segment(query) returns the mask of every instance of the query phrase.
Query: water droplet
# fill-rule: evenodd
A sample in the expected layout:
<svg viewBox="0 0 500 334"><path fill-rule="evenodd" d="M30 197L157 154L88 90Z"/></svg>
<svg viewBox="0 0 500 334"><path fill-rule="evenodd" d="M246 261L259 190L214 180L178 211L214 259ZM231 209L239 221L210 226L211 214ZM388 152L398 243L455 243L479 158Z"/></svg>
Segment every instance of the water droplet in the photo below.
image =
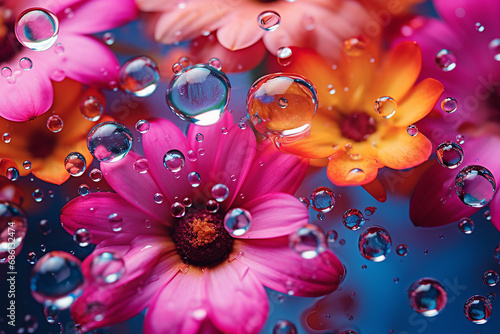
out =
<svg viewBox="0 0 500 334"><path fill-rule="evenodd" d="M183 199L183 203L185 207L191 207L193 203L192 204L192 200L188 197L187 197Z"/></svg>
<svg viewBox="0 0 500 334"><path fill-rule="evenodd" d="M228 233L233 236L241 236L247 232L251 226L252 218L250 212L244 209L240 208L233 208L228 211L224 217L224 226Z"/></svg>
<svg viewBox="0 0 500 334"><path fill-rule="evenodd" d="M145 56L140 56L127 60L121 67L119 73L121 88L125 91L139 97L145 97L151 95L155 90L158 84L160 77L156 63L151 59Z"/></svg>
<svg viewBox="0 0 500 334"><path fill-rule="evenodd" d="M464 156L464 152L461 146L454 142L450 141L445 141L438 146L436 150L436 154L438 162L443 166L452 169L456 168L462 164Z"/></svg>
<svg viewBox="0 0 500 334"><path fill-rule="evenodd" d="M10 250L13 251L20 250L28 227L28 223L25 214L19 207L12 203L5 201L0 201L0 263L4 263L7 262ZM15 234L11 232L15 230Z"/></svg>
<svg viewBox="0 0 500 334"><path fill-rule="evenodd" d="M21 69L26 70L26 71L32 69L33 65L33 63L31 59L27 57L22 57L19 61L19 65Z"/></svg>
<svg viewBox="0 0 500 334"><path fill-rule="evenodd" d="M222 69L222 65L221 61L217 58L214 57L209 60L208 64L213 67L220 71Z"/></svg>
<svg viewBox="0 0 500 334"><path fill-rule="evenodd" d="M370 216L374 214L375 213L377 208L373 206L369 207L366 207L364 212L366 216Z"/></svg>
<svg viewBox="0 0 500 334"><path fill-rule="evenodd" d="M3 67L0 72L2 76L2 77L6 78L10 78L12 76L12 72L11 68L7 67Z"/></svg>
<svg viewBox="0 0 500 334"><path fill-rule="evenodd" d="M471 219L467 218L463 218L459 221L458 225L459 229L465 234L471 234L474 230L475 226L473 221Z"/></svg>
<svg viewBox="0 0 500 334"><path fill-rule="evenodd" d="M463 168L457 175L455 179L455 189L457 194L462 202L471 207L483 207L488 204L495 194L496 186L494 177L490 171L484 167L475 165L471 165Z"/></svg>
<svg viewBox="0 0 500 334"><path fill-rule="evenodd" d="M82 99L82 100L80 104L80 111L84 118L86 118L86 119L94 122L99 120L103 114L104 108L102 104L99 99L93 96L87 96Z"/></svg>
<svg viewBox="0 0 500 334"><path fill-rule="evenodd" d="M137 122L135 125L135 130L142 134L146 133L149 130L150 126L149 122L146 120L142 119L138 121Z"/></svg>
<svg viewBox="0 0 500 334"><path fill-rule="evenodd" d="M51 229L49 221L47 219L43 219L39 221L38 226L39 231L44 235L48 235L51 231Z"/></svg>
<svg viewBox="0 0 500 334"><path fill-rule="evenodd" d="M489 44L489 48L493 56L496 61L500 61L500 38L494 38Z"/></svg>
<svg viewBox="0 0 500 334"><path fill-rule="evenodd" d="M6 133L3 134L2 138L5 144L6 142L7 144L10 143L11 139L11 135L10 134L6 132Z"/></svg>
<svg viewBox="0 0 500 334"><path fill-rule="evenodd" d="M80 196L85 196L89 194L90 193L90 189L88 185L84 184L81 184L78 188L78 192Z"/></svg>
<svg viewBox="0 0 500 334"><path fill-rule="evenodd" d="M217 202L223 202L229 195L229 189L226 185L222 184L217 184L212 187L211 192L212 195Z"/></svg>
<svg viewBox="0 0 500 334"><path fill-rule="evenodd" d="M202 133L198 133L195 137L197 142L202 142L204 139L204 137Z"/></svg>
<svg viewBox="0 0 500 334"><path fill-rule="evenodd" d="M267 137L272 138L277 144L281 141L294 141L308 136L310 131L312 121L317 109L318 105L317 93L312 83L302 76L291 74L278 74L266 75L254 82L247 95L247 107L249 116L251 121L258 132Z"/></svg>
<svg viewBox="0 0 500 334"><path fill-rule="evenodd" d="M125 264L123 259L121 255L117 252L110 251L106 251L101 253L94 256L90 264L90 271L94 278L98 281L102 283L110 284L115 282L119 280L124 274L125 270Z"/></svg>
<svg viewBox="0 0 500 334"><path fill-rule="evenodd" d="M496 286L500 279L500 275L496 272L492 270L489 270L484 273L483 278L484 283L489 286Z"/></svg>
<svg viewBox="0 0 500 334"><path fill-rule="evenodd" d="M133 165L134 170L139 173L143 174L148 172L149 168L149 163L147 159L145 158L140 158L134 162Z"/></svg>
<svg viewBox="0 0 500 334"><path fill-rule="evenodd" d="M87 229L83 228L79 228L74 232L73 239L80 247L87 247L91 241L91 234Z"/></svg>
<svg viewBox="0 0 500 334"><path fill-rule="evenodd" d="M208 200L205 206L205 210L211 213L216 213L219 209L219 203L217 201L213 200Z"/></svg>
<svg viewBox="0 0 500 334"><path fill-rule="evenodd" d="M72 176L77 177L81 176L85 171L86 167L86 160L84 156L80 153L76 152L71 152L73 153L69 153L65 159L64 163L66 171Z"/></svg>
<svg viewBox="0 0 500 334"><path fill-rule="evenodd" d="M367 265L365 264L364 264L360 267L364 270L366 270L367 269Z"/></svg>
<svg viewBox="0 0 500 334"><path fill-rule="evenodd" d="M101 170L97 168L93 168L89 173L89 176L92 181L97 182L101 181L103 175Z"/></svg>
<svg viewBox="0 0 500 334"><path fill-rule="evenodd" d="M353 57L357 57L361 55L365 49L367 45L367 43L363 37L361 36L356 36L358 37L353 37L345 40L344 43L344 50L348 56Z"/></svg>
<svg viewBox="0 0 500 334"><path fill-rule="evenodd" d="M115 232L119 232L122 230L123 224L123 218L116 213L115 213L108 215L108 222L110 226L111 229Z"/></svg>
<svg viewBox="0 0 500 334"><path fill-rule="evenodd" d="M458 144L463 145L465 143L465 139L464 135L460 134L459 133L456 137L456 140Z"/></svg>
<svg viewBox="0 0 500 334"><path fill-rule="evenodd" d="M70 307L74 300L81 295L84 278L80 267L81 263L79 259L69 253L61 251L52 251L40 258L31 271L30 280L30 287L33 298L47 307L53 305L58 309L62 310Z"/></svg>
<svg viewBox="0 0 500 334"><path fill-rule="evenodd" d="M287 66L291 64L293 56L292 51L290 48L286 47L282 47L278 49L277 54L277 60L279 65L283 66Z"/></svg>
<svg viewBox="0 0 500 334"><path fill-rule="evenodd" d="M200 185L201 179L200 175L196 172L192 172L188 174L187 179L189 184L193 187L197 187Z"/></svg>
<svg viewBox="0 0 500 334"><path fill-rule="evenodd" d="M406 256L408 253L408 246L405 244L401 244L396 247L396 253L400 256Z"/></svg>
<svg viewBox="0 0 500 334"><path fill-rule="evenodd" d="M185 207L182 203L178 202L174 202L171 206L171 212L172 216L176 218L180 218L184 216L186 212Z"/></svg>
<svg viewBox="0 0 500 334"><path fill-rule="evenodd" d="M487 300L491 302L492 301L496 298L496 294L494 293L488 293L487 296Z"/></svg>
<svg viewBox="0 0 500 334"><path fill-rule="evenodd" d="M328 244L332 244L336 241L338 237L338 233L335 230L331 230L327 232L326 237Z"/></svg>
<svg viewBox="0 0 500 334"><path fill-rule="evenodd" d="M332 190L326 187L317 187L312 193L310 197L310 202L311 206L314 210L319 212L326 213L332 210L336 203L334 194Z"/></svg>
<svg viewBox="0 0 500 334"><path fill-rule="evenodd" d="M363 226L365 222L365 219L362 213L357 209L348 209L348 210L344 212L342 219L343 223L348 229L353 230L357 230Z"/></svg>
<svg viewBox="0 0 500 334"><path fill-rule="evenodd" d="M447 300L447 293L445 287L438 281L432 278L421 278L411 285L408 291L409 305L417 312L427 317L432 317L438 315L442 309L446 306Z"/></svg>
<svg viewBox="0 0 500 334"><path fill-rule="evenodd" d="M382 227L378 226L371 226L364 231L360 234L358 244L359 250L362 256L367 259L374 262L380 262L386 259L391 250L392 244L391 238L387 230Z"/></svg>
<svg viewBox="0 0 500 334"><path fill-rule="evenodd" d="M415 137L419 133L418 129L416 125L409 125L407 128L407 132L410 136Z"/></svg>
<svg viewBox="0 0 500 334"><path fill-rule="evenodd" d="M108 45L112 45L115 41L115 36L114 34L110 32L107 32L103 34L103 41Z"/></svg>
<svg viewBox="0 0 500 334"><path fill-rule="evenodd" d="M51 132L56 133L60 132L63 128L64 123L60 116L58 115L52 115L48 118L47 123L47 127Z"/></svg>
<svg viewBox="0 0 500 334"><path fill-rule="evenodd" d="M43 51L48 49L54 45L57 39L59 30L59 20L53 13L45 9L39 8L31 8L22 12L18 17L15 23L15 34L19 42L24 46L35 51Z"/></svg>
<svg viewBox="0 0 500 334"><path fill-rule="evenodd" d="M447 72L453 70L456 66L456 57L453 52L450 51L446 49L442 49L436 54L435 61L438 67L444 71Z"/></svg>
<svg viewBox="0 0 500 334"><path fill-rule="evenodd" d="M105 162L115 162L125 157L132 147L133 141L133 137L131 131L125 126L116 122L104 122L95 126L89 133L87 137L87 146L90 152L98 161Z"/></svg>
<svg viewBox="0 0 500 334"><path fill-rule="evenodd" d="M488 210L484 212L484 215L483 215L486 220L490 221L492 217L491 216L491 212Z"/></svg>
<svg viewBox="0 0 500 334"><path fill-rule="evenodd" d="M163 162L164 166L170 171L174 173L178 172L181 170L185 163L185 158L182 152L178 150L174 149L169 151L164 155Z"/></svg>
<svg viewBox="0 0 500 334"><path fill-rule="evenodd" d="M260 28L261 28L267 31L272 31L276 30L279 26L281 21L281 17L277 12L273 11L265 11L258 15L258 21Z"/></svg>
<svg viewBox="0 0 500 334"><path fill-rule="evenodd" d="M385 96L378 98L375 102L374 106L374 110L382 117L387 119L390 118L396 113L397 105L396 101L391 97L387 96Z"/></svg>
<svg viewBox="0 0 500 334"><path fill-rule="evenodd" d="M163 194L159 193L157 193L154 195L154 199L155 203L159 204L163 203L164 198Z"/></svg>
<svg viewBox="0 0 500 334"><path fill-rule="evenodd" d="M9 167L6 172L6 176L9 180L14 181L16 181L19 177L19 171L14 167Z"/></svg>
<svg viewBox="0 0 500 334"><path fill-rule="evenodd" d="M25 160L23 163L23 168L26 170L30 170L32 166L31 162L29 160Z"/></svg>
<svg viewBox="0 0 500 334"><path fill-rule="evenodd" d="M44 194L42 190L38 188L33 191L32 196L36 202L41 202L43 200L43 196Z"/></svg>
<svg viewBox="0 0 500 334"><path fill-rule="evenodd" d="M231 87L229 80L225 74L214 67L204 64L196 64L196 65L186 67L171 80L167 92L167 102L171 110L182 119L201 125L210 125L215 123L220 119L222 114L226 107L230 97Z"/></svg>
<svg viewBox="0 0 500 334"><path fill-rule="evenodd" d="M326 250L326 239L324 234L322 230L318 227L311 224L307 224L296 231L296 232L289 235L289 244L292 249L299 254L302 258L306 259L310 259L314 258Z"/></svg>
<svg viewBox="0 0 500 334"><path fill-rule="evenodd" d="M297 334L297 330L294 324L289 321L285 320L278 320L274 327L273 328L273 334Z"/></svg>
<svg viewBox="0 0 500 334"><path fill-rule="evenodd" d="M57 43L54 48L54 52L59 55L63 54L65 50L63 45L61 43Z"/></svg>
<svg viewBox="0 0 500 334"><path fill-rule="evenodd" d="M483 32L485 28L482 24L483 23L477 22L475 24L475 30L479 32Z"/></svg>
<svg viewBox="0 0 500 334"><path fill-rule="evenodd" d="M451 97L446 97L446 98L442 100L441 105L442 110L448 113L452 113L456 111L458 106L458 104L457 100Z"/></svg>
<svg viewBox="0 0 500 334"><path fill-rule="evenodd" d="M28 263L32 264L32 265L36 263L38 259L37 260L37 256L36 253L32 251L28 254L27 259Z"/></svg>
<svg viewBox="0 0 500 334"><path fill-rule="evenodd" d="M305 197L301 196L303 197L299 197L299 201L307 208L309 208L310 202L310 200Z"/></svg>
<svg viewBox="0 0 500 334"><path fill-rule="evenodd" d="M492 311L492 307L490 301L486 298L480 295L476 295L471 297L465 302L464 307L464 313L466 318L470 321L476 324L485 324L489 319L491 315Z"/></svg>

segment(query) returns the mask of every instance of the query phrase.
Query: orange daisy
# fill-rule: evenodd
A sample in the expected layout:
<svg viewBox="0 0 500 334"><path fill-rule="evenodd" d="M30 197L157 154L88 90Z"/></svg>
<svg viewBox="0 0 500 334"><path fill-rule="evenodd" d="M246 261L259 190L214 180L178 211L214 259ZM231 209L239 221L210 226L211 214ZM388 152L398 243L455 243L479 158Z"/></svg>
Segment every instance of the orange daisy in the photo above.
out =
<svg viewBox="0 0 500 334"><path fill-rule="evenodd" d="M86 139L88 132L98 123L85 119L80 110L80 105L83 100L91 96L99 100L103 106L105 102L104 97L96 88L84 88L82 84L72 80L68 79L61 82L54 82L54 101L50 112L26 122L13 122L0 118L0 136L4 137L0 144L0 157L12 159L18 165L18 169L21 176L31 173L42 180L59 185L66 181L70 176L65 167L65 159L70 152L79 152L85 157L87 166L91 163L93 158L86 147ZM54 115L59 116L63 123L62 129L57 132L50 131L47 124L49 117ZM54 131L58 131L56 120L52 125ZM31 168L24 168L23 164L27 167L31 164ZM104 117L99 120L104 122Z"/></svg>
<svg viewBox="0 0 500 334"><path fill-rule="evenodd" d="M319 166L327 166L327 175L333 183L340 186L365 185L375 180L379 169L385 166L395 169L406 169L418 165L427 160L431 153L432 147L431 142L414 127L414 123L426 116L432 109L443 91L443 85L435 79L427 78L415 85L421 69L421 49L415 42L404 42L397 45L386 55L382 55L379 44L373 41L367 45L363 43L355 43L350 48L346 48L342 59L337 66L329 64L317 54L312 51L303 49L293 49L293 63L286 67L286 71L300 74L308 78L317 89L320 104L313 121L310 134L307 138L291 143L284 143L282 150L294 154L313 159L312 163Z"/></svg>

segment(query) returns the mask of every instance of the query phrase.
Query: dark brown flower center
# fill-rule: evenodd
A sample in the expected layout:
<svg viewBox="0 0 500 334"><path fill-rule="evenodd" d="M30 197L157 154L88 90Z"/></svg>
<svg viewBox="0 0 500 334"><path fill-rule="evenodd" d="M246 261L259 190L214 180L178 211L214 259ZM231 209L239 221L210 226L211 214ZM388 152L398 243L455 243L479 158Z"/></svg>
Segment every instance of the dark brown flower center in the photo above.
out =
<svg viewBox="0 0 500 334"><path fill-rule="evenodd" d="M368 136L376 131L376 125L375 120L371 116L364 112L355 112L345 116L344 116L340 123L340 127L343 137L350 139L356 142L360 142L366 140Z"/></svg>
<svg viewBox="0 0 500 334"><path fill-rule="evenodd" d="M226 259L232 250L234 240L225 229L220 215L207 212L203 210L193 213L188 214L178 221L173 234L173 238L179 253L186 263L202 267L208 267L217 265Z"/></svg>

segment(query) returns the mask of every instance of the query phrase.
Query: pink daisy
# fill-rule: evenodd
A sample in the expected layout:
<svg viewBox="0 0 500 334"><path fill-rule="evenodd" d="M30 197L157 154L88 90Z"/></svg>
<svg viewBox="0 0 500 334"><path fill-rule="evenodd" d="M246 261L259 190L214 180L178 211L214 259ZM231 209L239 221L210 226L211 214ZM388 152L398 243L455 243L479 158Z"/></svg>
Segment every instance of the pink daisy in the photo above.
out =
<svg viewBox="0 0 500 334"><path fill-rule="evenodd" d="M164 119L151 120L149 131L143 135L144 154L149 166L146 173L138 173L134 168L134 162L143 157L133 151L118 162L100 164L106 180L117 193L96 193L74 199L63 208L61 215L62 226L72 234L79 228L88 228L96 245L95 252L115 252L121 255L125 264L124 276L113 284L103 286L93 277L91 267L92 255L84 261L82 267L88 284L81 297L72 306L73 319L86 331L126 320L148 307L144 325L144 333L255 333L262 329L269 311L268 299L264 287L299 296L318 296L334 291L340 283L344 272L342 264L329 249L311 259L305 260L289 246L288 236L308 222L308 212L304 205L291 195L296 191L306 172L307 160L280 153L268 142L257 147L253 131L232 124L232 115L228 113L217 124L207 127L191 125L186 136L172 123ZM224 228L223 217L230 208L242 208L251 213L251 227L241 236L231 236ZM205 210L206 201L213 199L211 192L213 186L220 183L228 186L229 194L214 214ZM181 170L175 173L166 169L163 163L165 153L173 149L181 151L187 158ZM187 197L192 203L183 217L173 218L171 205L177 202L184 202ZM121 232L114 232L108 221L108 217L115 214L122 219ZM199 173L201 184L195 188L188 183L188 175L193 172ZM97 303L104 312L98 318L92 310ZM152 199L162 193L164 200L160 205ZM199 133L204 135L203 141L199 141Z"/></svg>
<svg viewBox="0 0 500 334"><path fill-rule="evenodd" d="M115 56L105 44L88 35L116 27L134 18L137 12L133 0L56 0L7 0L0 3L0 68L8 67L13 72L9 78L0 77L0 116L13 121L25 121L41 115L51 107L53 100L53 89L51 80L60 81L67 77L88 85L103 87L109 87L109 82L117 80L119 64ZM46 9L56 15L59 21L59 32L56 44L46 51L34 51L19 44L14 33L14 24L16 19L24 10L37 7ZM24 57L29 58L33 64L30 70L20 69L19 61Z"/></svg>

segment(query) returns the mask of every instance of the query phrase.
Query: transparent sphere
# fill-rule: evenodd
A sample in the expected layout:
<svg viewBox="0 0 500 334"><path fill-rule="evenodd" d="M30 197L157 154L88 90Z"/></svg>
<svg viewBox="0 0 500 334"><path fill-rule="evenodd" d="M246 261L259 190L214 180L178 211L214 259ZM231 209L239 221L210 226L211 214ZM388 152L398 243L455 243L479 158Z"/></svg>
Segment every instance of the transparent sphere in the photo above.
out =
<svg viewBox="0 0 500 334"><path fill-rule="evenodd" d="M254 83L250 89L247 96L247 108L250 119L257 131L263 135L274 139L292 141L308 137L313 119L318 106L317 92L311 82L302 76L291 74L276 73L263 76Z"/></svg>
<svg viewBox="0 0 500 334"><path fill-rule="evenodd" d="M382 227L378 226L371 226L364 231L360 234L358 244L359 250L362 256L367 259L374 262L380 262L386 259L387 255L390 253L392 246L392 241L390 236L387 230Z"/></svg>
<svg viewBox="0 0 500 334"><path fill-rule="evenodd" d="M432 278L421 278L410 286L408 293L410 306L419 313L427 317L432 317L438 315L441 310L446 306L447 300L447 293L445 287L438 281Z"/></svg>
<svg viewBox="0 0 500 334"><path fill-rule="evenodd" d="M472 322L476 324L485 324L489 319L491 315L492 311L492 307L490 301L486 298L480 295L476 295L471 297L465 302L464 307L464 314L467 319Z"/></svg>
<svg viewBox="0 0 500 334"><path fill-rule="evenodd" d="M240 208L233 208L228 211L224 217L224 226L231 236L240 236L246 233L250 229L251 225L252 218L250 212L244 209Z"/></svg>
<svg viewBox="0 0 500 334"><path fill-rule="evenodd" d="M133 137L131 131L125 126L116 122L104 122L95 126L89 133L87 137L87 146L91 154L98 160L102 162L112 162L117 161L125 157L132 147L133 141Z"/></svg>
<svg viewBox="0 0 500 334"><path fill-rule="evenodd" d="M205 64L198 64L181 69L174 77L171 81L166 96L168 105L173 112L182 119L201 125L210 125L216 123L221 117L228 103L230 97L231 87L229 80L223 72L212 66Z"/></svg>
<svg viewBox="0 0 500 334"><path fill-rule="evenodd" d="M471 207L485 207L493 197L495 193L496 187L495 179L492 173L484 167L475 165L471 165L463 168L457 175L455 179L455 190L461 201L465 204Z"/></svg>
<svg viewBox="0 0 500 334"><path fill-rule="evenodd" d="M31 271L30 285L33 298L44 305L54 305L60 309L65 309L71 306L72 302L82 293L82 287L84 282L84 278L81 269L81 263L79 259L69 253L61 251L52 251L43 256L36 264Z"/></svg>
<svg viewBox="0 0 500 334"><path fill-rule="evenodd" d="M461 146L455 142L449 141L445 141L438 146L436 150L436 155L439 163L443 166L452 169L456 168L463 162L464 156L464 152Z"/></svg>
<svg viewBox="0 0 500 334"><path fill-rule="evenodd" d="M289 235L289 246L304 259L310 259L314 258L326 250L326 238L323 232L320 228L315 225L311 224L307 224L296 231L296 232Z"/></svg>
<svg viewBox="0 0 500 334"><path fill-rule="evenodd" d="M57 39L59 30L59 22L56 16L51 12L42 8L30 8L21 13L18 17L15 23L15 34L19 43L26 47L35 51L45 51L54 45Z"/></svg>
<svg viewBox="0 0 500 334"><path fill-rule="evenodd" d="M310 202L311 206L314 210L322 213L326 213L332 210L336 202L334 194L332 190L326 187L317 187L312 193L310 197Z"/></svg>
<svg viewBox="0 0 500 334"><path fill-rule="evenodd" d="M5 201L0 201L0 263L8 262L9 250L13 249L17 252L21 249L28 227L27 219L21 208L11 202Z"/></svg>
<svg viewBox="0 0 500 334"><path fill-rule="evenodd" d="M160 77L157 65L152 59L144 56L139 56L128 60L120 67L119 75L121 88L127 92L139 97L145 97L151 95L155 90L158 84Z"/></svg>

